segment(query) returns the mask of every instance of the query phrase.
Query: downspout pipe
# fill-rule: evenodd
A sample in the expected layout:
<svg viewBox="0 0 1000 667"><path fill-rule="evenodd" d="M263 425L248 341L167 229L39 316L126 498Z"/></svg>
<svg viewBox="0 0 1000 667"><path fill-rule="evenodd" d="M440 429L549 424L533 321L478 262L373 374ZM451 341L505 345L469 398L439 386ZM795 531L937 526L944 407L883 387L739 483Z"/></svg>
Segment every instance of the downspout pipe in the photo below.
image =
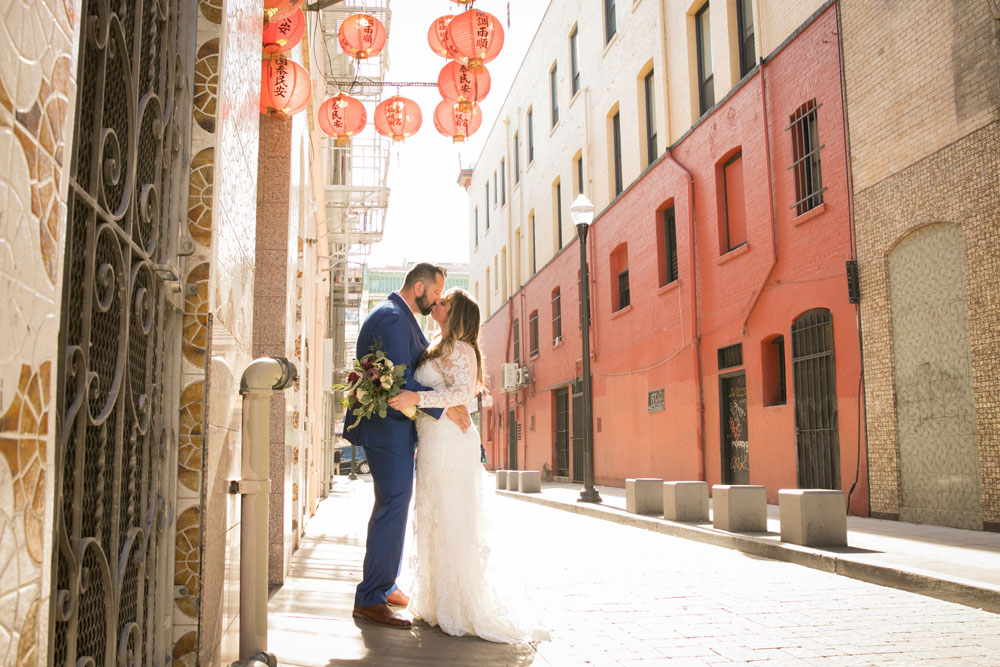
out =
<svg viewBox="0 0 1000 667"><path fill-rule="evenodd" d="M691 275L690 296L691 318L691 342L694 349L698 420L696 427L696 441L699 453L699 462L698 479L706 481L705 422L705 412L700 343L700 322L698 308L697 267L695 237L695 203L693 177L689 170L679 163L674 156L672 147L667 149L666 154L667 161L684 176L687 186L689 247L689 259Z"/></svg>
<svg viewBox="0 0 1000 667"><path fill-rule="evenodd" d="M246 368L241 378L240 393L243 397L242 414L242 440L241 479L230 481L230 494L241 494L242 526L240 552L240 605L239 660L232 667L255 667L260 664L277 667L277 658L267 650L268 612L268 519L270 487L269 471L270 417L270 401L273 391L281 391L293 385L299 379L294 363L283 357L264 357L253 360Z"/></svg>
<svg viewBox="0 0 1000 667"><path fill-rule="evenodd" d="M778 260L778 252L776 238L776 223L774 209L773 166L771 161L769 123L767 107L766 82L765 72L766 66L766 60L761 58L759 68L763 123L765 138L765 158L767 165L768 190L769 194L768 202L771 232L771 262L761 282L753 294L741 327L741 335L747 335L748 323L753 311L775 268Z"/></svg>

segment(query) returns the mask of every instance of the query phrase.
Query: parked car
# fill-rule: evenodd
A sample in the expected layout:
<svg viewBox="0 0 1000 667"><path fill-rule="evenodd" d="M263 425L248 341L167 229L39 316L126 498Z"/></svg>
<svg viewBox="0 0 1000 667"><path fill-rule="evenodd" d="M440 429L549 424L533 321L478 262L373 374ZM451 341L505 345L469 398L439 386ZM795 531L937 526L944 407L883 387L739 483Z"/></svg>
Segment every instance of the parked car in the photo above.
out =
<svg viewBox="0 0 1000 667"><path fill-rule="evenodd" d="M349 474L351 469L351 463L352 449L351 444L337 448L334 455L335 474ZM370 466L366 459L364 448L360 446L355 446L354 449L357 459L356 468L356 472L360 474L370 474Z"/></svg>

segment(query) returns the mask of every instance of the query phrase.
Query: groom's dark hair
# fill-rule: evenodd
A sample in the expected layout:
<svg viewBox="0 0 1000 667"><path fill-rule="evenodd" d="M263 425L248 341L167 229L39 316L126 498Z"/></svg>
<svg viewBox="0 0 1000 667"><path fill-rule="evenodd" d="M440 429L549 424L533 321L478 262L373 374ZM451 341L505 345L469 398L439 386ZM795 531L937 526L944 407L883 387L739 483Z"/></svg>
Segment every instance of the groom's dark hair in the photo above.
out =
<svg viewBox="0 0 1000 667"><path fill-rule="evenodd" d="M441 275L442 279L446 278L448 272L442 267L427 262L423 262L415 265L409 270L405 277L403 285L403 289L410 289L418 282L432 283L436 281L437 275Z"/></svg>

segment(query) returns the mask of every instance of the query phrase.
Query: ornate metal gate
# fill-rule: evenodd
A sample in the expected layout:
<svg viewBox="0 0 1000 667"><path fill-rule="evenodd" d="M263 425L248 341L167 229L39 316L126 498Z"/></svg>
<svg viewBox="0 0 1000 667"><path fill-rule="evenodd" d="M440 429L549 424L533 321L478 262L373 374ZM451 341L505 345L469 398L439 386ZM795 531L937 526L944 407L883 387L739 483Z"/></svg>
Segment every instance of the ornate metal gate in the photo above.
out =
<svg viewBox="0 0 1000 667"><path fill-rule="evenodd" d="M840 489L839 449L832 318L830 310L819 308L808 311L795 320L792 327L792 353L795 405L798 480L799 488Z"/></svg>
<svg viewBox="0 0 1000 667"><path fill-rule="evenodd" d="M78 96L70 171L60 345L62 353L57 391L56 494L49 654L54 665L156 665L169 663L176 449L173 425L177 414L179 318L175 309L177 222L182 212L182 149L189 142L193 5L179 0L89 0L84 3L78 67Z"/></svg>

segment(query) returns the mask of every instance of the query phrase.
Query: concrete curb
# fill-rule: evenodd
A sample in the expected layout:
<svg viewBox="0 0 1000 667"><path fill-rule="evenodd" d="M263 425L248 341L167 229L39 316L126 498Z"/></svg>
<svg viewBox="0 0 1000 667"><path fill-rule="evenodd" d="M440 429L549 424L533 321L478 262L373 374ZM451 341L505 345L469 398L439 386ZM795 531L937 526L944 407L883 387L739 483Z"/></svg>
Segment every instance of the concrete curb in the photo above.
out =
<svg viewBox="0 0 1000 667"><path fill-rule="evenodd" d="M861 561L848 554L838 553L842 548L822 550L785 543L760 533L731 533L715 529L708 524L695 524L675 522L651 516L635 515L614 507L581 503L568 503L547 498L541 495L497 490L498 495L641 529L730 549L753 555L792 563L875 584L915 593L1000 614L1000 588L986 583L949 577L912 568L906 568Z"/></svg>

